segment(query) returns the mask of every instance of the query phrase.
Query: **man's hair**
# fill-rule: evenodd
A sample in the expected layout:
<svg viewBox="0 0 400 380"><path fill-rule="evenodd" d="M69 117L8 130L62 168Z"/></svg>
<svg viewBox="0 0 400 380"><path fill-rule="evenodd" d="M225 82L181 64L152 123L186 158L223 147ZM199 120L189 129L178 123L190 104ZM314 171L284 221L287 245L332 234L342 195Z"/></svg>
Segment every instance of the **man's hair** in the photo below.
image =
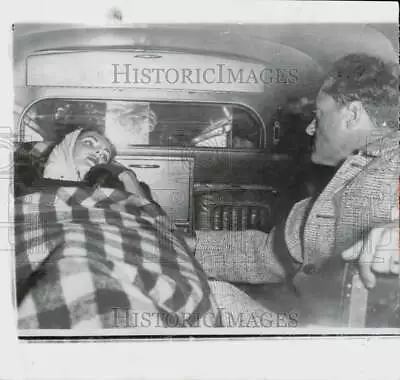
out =
<svg viewBox="0 0 400 380"><path fill-rule="evenodd" d="M323 92L333 97L339 104L344 105L352 101L361 101L366 112L378 127L387 127L393 129L398 129L399 84L399 74L398 65L394 63L384 61L380 58L363 54L350 54L336 61L327 76L327 80L322 88Z"/></svg>

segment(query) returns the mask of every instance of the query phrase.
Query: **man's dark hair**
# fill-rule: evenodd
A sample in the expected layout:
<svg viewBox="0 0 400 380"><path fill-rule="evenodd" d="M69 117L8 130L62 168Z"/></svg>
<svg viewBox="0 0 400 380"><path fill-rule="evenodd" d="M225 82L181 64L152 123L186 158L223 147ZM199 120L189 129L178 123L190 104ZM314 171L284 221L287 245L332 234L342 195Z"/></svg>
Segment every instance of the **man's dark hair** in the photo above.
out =
<svg viewBox="0 0 400 380"><path fill-rule="evenodd" d="M399 72L397 64L390 62L386 62L380 58L363 54L350 54L336 61L327 76L327 80L322 88L323 92L333 97L339 104L344 105L352 101L361 101L365 110L378 127L387 127L393 129L398 129L399 86Z"/></svg>

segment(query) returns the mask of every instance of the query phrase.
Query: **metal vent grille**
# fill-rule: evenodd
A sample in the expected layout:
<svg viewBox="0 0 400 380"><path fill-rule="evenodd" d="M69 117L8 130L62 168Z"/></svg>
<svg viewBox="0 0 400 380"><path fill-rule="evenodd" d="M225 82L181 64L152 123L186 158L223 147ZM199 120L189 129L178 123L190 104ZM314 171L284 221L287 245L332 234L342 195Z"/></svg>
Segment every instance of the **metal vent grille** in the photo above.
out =
<svg viewBox="0 0 400 380"><path fill-rule="evenodd" d="M256 229L263 230L269 223L271 219L271 211L269 206L265 204L255 203L248 204L228 203L214 203L210 204L210 216L209 225L212 230L235 230Z"/></svg>

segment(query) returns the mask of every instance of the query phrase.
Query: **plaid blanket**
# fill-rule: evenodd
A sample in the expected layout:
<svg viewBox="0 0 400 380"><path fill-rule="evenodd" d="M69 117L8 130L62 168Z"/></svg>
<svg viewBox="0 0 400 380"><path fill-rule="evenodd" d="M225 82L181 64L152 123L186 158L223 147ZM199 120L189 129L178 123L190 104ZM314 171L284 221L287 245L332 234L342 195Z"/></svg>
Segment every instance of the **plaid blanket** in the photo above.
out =
<svg viewBox="0 0 400 380"><path fill-rule="evenodd" d="M212 326L216 324L215 304L204 272L171 222L159 206L140 197L117 190L98 188L94 190L72 187L58 187L15 198L15 236L18 318L19 328L111 328Z"/></svg>

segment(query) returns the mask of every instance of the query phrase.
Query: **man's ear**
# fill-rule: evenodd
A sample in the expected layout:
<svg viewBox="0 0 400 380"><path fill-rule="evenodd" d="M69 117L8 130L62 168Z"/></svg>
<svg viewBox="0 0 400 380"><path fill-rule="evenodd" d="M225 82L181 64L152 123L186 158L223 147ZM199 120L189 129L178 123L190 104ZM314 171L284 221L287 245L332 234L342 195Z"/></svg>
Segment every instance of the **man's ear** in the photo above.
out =
<svg viewBox="0 0 400 380"><path fill-rule="evenodd" d="M365 114L365 110L361 101L353 101L349 103L348 103L345 108L345 112L346 124L347 128L354 128L360 126L360 122Z"/></svg>

